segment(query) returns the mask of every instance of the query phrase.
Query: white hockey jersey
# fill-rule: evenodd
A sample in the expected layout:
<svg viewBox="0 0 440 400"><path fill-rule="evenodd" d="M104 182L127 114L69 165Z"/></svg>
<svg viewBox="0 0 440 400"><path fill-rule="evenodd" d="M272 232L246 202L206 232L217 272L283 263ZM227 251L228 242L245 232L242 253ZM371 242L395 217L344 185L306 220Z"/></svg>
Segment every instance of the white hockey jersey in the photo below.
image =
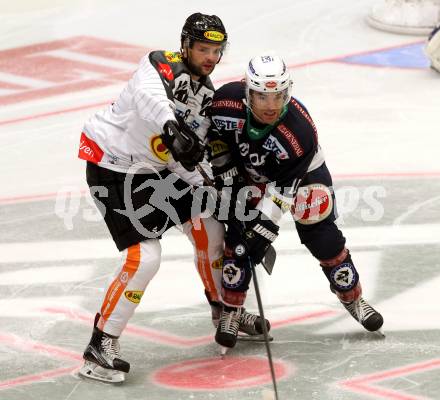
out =
<svg viewBox="0 0 440 400"><path fill-rule="evenodd" d="M144 173L152 173L166 168L176 173L190 184L201 185L203 180L197 171L191 173L183 168L180 163L175 162L170 152L162 142L160 136L163 132L163 127L166 121L176 119L176 115L182 117L186 123L203 141L210 123L206 114L207 108L211 105L214 92L213 85L208 77L197 82L191 80L190 72L182 61L180 53L165 51L154 51L143 57L137 70L114 104L98 112L87 121L82 132L78 157L97 164L102 167L119 172ZM208 163L204 162L204 168L209 170Z"/></svg>

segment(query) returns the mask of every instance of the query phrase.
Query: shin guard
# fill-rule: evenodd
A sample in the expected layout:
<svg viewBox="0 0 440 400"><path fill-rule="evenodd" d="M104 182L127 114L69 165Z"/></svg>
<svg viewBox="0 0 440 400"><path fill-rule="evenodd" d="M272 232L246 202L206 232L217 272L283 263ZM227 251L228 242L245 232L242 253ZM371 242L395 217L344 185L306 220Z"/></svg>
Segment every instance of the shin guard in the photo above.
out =
<svg viewBox="0 0 440 400"><path fill-rule="evenodd" d="M359 275L352 261L349 251L345 247L337 256L331 259L324 260L320 260L320 264L324 273L329 281L331 289L338 297L340 301L347 303L358 299L361 295L362 291L359 279Z"/></svg>

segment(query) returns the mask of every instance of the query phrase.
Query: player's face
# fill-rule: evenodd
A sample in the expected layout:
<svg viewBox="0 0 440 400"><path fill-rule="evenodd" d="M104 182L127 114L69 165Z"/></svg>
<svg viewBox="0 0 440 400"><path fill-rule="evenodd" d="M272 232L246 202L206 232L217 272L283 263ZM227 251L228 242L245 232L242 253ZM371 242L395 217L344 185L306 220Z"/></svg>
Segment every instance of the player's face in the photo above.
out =
<svg viewBox="0 0 440 400"><path fill-rule="evenodd" d="M191 48L186 49L189 64L196 77L206 76L212 73L221 56L222 52L222 44L215 44L200 42L196 41Z"/></svg>
<svg viewBox="0 0 440 400"><path fill-rule="evenodd" d="M261 93L262 92L251 91L250 96L252 113L256 120L262 123L267 124L272 124L276 122L280 116L284 106L285 98L285 94L283 90L283 92Z"/></svg>

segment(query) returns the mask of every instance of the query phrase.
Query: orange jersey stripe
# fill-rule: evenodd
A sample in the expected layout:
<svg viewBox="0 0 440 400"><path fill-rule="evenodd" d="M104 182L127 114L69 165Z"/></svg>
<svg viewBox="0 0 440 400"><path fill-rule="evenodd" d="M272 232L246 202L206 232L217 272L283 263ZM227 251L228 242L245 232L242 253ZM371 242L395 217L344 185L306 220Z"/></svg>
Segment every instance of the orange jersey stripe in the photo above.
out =
<svg viewBox="0 0 440 400"><path fill-rule="evenodd" d="M203 220L199 219L200 225L199 223L200 229L195 229L193 221L192 223L193 225L191 231L193 237L195 242L197 258L197 265L198 271L203 282L205 289L210 293L212 301L218 301L218 295L214 281L212 275L211 267L209 258L208 253L208 237L205 226L203 223Z"/></svg>
<svg viewBox="0 0 440 400"><path fill-rule="evenodd" d="M104 299L101 309L101 318L98 325L99 329L103 330L106 322L116 306L129 281L137 271L140 263L141 253L141 247L139 243L128 248L126 260L120 272L109 288Z"/></svg>

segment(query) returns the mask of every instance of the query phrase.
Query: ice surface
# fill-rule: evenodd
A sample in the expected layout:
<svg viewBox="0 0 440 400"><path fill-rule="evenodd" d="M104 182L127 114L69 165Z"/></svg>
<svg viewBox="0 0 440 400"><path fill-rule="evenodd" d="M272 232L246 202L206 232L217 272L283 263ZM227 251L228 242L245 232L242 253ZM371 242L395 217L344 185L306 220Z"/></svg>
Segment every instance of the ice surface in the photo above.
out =
<svg viewBox="0 0 440 400"><path fill-rule="evenodd" d="M145 49L178 49L180 30L185 17L196 10L220 15L230 34L230 47L213 75L216 85L241 77L249 57L263 50L275 50L284 57L293 71L294 94L307 106L316 123L328 165L333 174L343 230L362 279L365 297L384 314L386 340L363 331L338 303L316 261L301 247L292 222L284 217L281 233L275 244L278 254L272 277L259 270L263 301L275 341L271 344L277 370L280 399L352 400L357 399L438 399L439 330L440 170L438 159L440 116L437 99L440 88L440 76L423 65L420 39L374 31L363 22L371 6L370 0L296 1L234 1L212 2L167 0L160 2L99 0L89 1L42 0L8 2L0 0L0 169L3 175L0 190L0 400L69 400L100 399L199 400L259 399L268 397L272 386L264 369L265 349L263 344L241 343L227 354L225 364L219 364L219 349L213 342L213 329L200 282L193 265L191 247L182 234L174 229L163 240L163 262L121 340L123 354L133 367L124 385L117 387L80 380L75 374L91 332L91 324L105 287L120 259L86 192L84 164L76 158L80 132L86 117L115 98L126 80L110 78L95 70L61 68L48 75L35 66L53 68L53 58L117 68L128 76ZM49 93L64 82L49 79L67 72L78 80L105 80L105 85ZM105 40L124 50L119 59L78 51L89 43L103 50ZM41 43L63 43L60 48L48 50ZM247 307L258 309L251 290ZM213 385L210 389L199 386L207 382ZM39 57L50 57L39 64Z"/></svg>

